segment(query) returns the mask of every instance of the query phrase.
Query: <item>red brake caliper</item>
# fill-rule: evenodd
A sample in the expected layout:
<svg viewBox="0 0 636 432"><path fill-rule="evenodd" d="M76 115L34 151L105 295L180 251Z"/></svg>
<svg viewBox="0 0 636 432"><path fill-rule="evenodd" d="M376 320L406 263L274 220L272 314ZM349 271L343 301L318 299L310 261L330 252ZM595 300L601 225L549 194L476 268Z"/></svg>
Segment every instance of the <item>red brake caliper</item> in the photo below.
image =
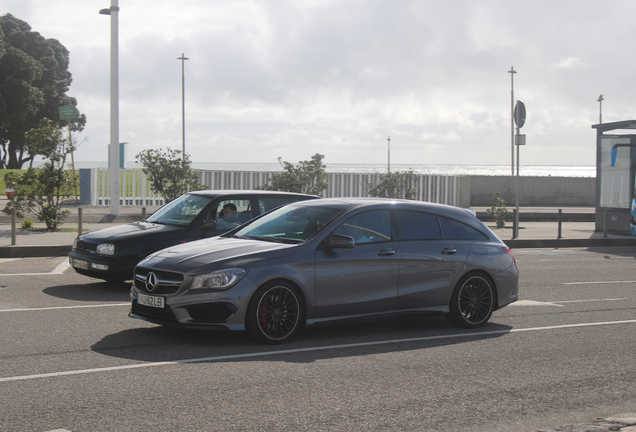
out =
<svg viewBox="0 0 636 432"><path fill-rule="evenodd" d="M260 320L260 323L262 326L266 325L267 321L268 320L266 320L268 307L267 306L268 300L267 298L263 298L259 308L260 311L258 315Z"/></svg>

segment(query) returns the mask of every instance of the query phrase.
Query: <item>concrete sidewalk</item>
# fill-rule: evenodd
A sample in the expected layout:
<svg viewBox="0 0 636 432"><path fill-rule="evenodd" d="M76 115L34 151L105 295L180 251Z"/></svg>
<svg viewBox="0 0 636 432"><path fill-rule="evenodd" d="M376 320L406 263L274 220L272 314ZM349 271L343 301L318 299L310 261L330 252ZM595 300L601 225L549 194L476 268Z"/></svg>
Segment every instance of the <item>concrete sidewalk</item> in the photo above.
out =
<svg viewBox="0 0 636 432"><path fill-rule="evenodd" d="M594 208L564 208L561 237L557 239L558 233L557 208L521 208L519 237L512 240L512 225L509 221L504 228L496 229L494 222L485 222L511 249L520 248L594 247L603 246L636 246L636 237L609 235L605 238L602 233L594 231L595 225L593 221ZM71 215L56 233L45 231L43 223L34 223L34 229L28 230L19 229L21 221L17 221L16 244L11 245L11 230L10 217L0 213L0 258L36 257L45 256L62 256L67 255L77 235L78 225L78 206L69 204L64 206L71 211ZM110 208L106 206L82 206L82 227L84 232L93 231L110 226L134 222L142 219L143 208L139 206L121 206L119 215L115 218L110 214ZM484 219L486 208L474 208L480 218ZM146 216L151 214L159 207L145 207ZM4 208L7 200L4 196L0 198L0 208Z"/></svg>

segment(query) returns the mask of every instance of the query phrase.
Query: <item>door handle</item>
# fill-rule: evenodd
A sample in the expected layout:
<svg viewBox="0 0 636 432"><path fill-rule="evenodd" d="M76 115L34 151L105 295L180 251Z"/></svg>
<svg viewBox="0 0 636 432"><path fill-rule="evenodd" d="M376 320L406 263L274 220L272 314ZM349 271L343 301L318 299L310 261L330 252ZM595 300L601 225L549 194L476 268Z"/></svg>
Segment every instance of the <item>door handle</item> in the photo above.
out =
<svg viewBox="0 0 636 432"><path fill-rule="evenodd" d="M395 250L391 249L382 249L377 252L378 257L379 256L390 256L395 254Z"/></svg>
<svg viewBox="0 0 636 432"><path fill-rule="evenodd" d="M453 247L446 247L441 250L441 254L446 255L451 255L457 253L457 249Z"/></svg>

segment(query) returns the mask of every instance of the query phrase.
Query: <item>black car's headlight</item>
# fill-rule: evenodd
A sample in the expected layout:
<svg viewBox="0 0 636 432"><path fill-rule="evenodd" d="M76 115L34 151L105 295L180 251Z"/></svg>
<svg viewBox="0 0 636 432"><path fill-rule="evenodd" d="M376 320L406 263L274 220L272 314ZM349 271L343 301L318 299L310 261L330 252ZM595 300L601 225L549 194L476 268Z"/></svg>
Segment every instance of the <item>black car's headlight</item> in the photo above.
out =
<svg viewBox="0 0 636 432"><path fill-rule="evenodd" d="M205 289L209 288L218 289L227 289L239 282L247 273L247 270L240 268L231 268L195 276L189 289Z"/></svg>
<svg viewBox="0 0 636 432"><path fill-rule="evenodd" d="M96 248L96 253L100 255L110 255L110 256L114 255L115 250L115 246L114 244L102 243L103 244L98 244Z"/></svg>

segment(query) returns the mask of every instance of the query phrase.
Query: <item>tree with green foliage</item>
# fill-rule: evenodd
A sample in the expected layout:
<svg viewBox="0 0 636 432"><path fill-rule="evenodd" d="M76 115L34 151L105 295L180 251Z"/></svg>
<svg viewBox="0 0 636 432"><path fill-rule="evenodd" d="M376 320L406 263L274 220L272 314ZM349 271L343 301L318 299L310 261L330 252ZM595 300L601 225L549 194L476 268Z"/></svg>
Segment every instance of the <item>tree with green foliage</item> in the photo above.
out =
<svg viewBox="0 0 636 432"><path fill-rule="evenodd" d="M0 15L0 169L18 169L28 162L32 162L37 153L32 153L33 149L27 148L25 132L38 127L39 123L43 118L54 119L56 126L65 126L67 122L59 119L59 107L67 105L77 106L77 100L66 95L72 80L71 74L68 70L69 62L69 52L57 39L46 39L38 33L33 31L27 23L16 18L10 14ZM74 132L83 130L86 120L85 114L81 114L78 118L71 121L71 128Z"/></svg>
<svg viewBox="0 0 636 432"><path fill-rule="evenodd" d="M417 194L416 183L416 175L412 169L408 171L399 171L380 175L378 182L371 186L368 191L369 196L387 198L396 198L414 200Z"/></svg>
<svg viewBox="0 0 636 432"><path fill-rule="evenodd" d="M322 162L324 155L316 153L310 160L300 161L296 166L289 162L283 160L279 156L278 161L283 168L284 172L282 173L273 174L270 180L271 184L262 185L258 189L264 190L281 191L318 195L328 187L327 178L325 171L326 166Z"/></svg>
<svg viewBox="0 0 636 432"><path fill-rule="evenodd" d="M77 179L74 173L65 168L66 160L73 146L64 139L61 129L51 120L45 118L40 121L40 127L26 132L27 145L35 150L47 160L41 168L30 168L23 173L10 172L4 175L5 184L14 189L10 200L2 211L6 214L11 214L11 209L15 208L18 217L24 217L24 213L33 213L39 221L44 222L48 230L55 230L71 212L67 209L62 209L63 200L72 196Z"/></svg>
<svg viewBox="0 0 636 432"><path fill-rule="evenodd" d="M136 155L137 162L143 166L143 171L148 177L152 190L162 196L166 203L171 201L188 191L205 189L205 186L200 184L200 177L191 167L191 162L187 153L183 159L180 155L181 151L167 148L166 150L156 149L146 149Z"/></svg>

